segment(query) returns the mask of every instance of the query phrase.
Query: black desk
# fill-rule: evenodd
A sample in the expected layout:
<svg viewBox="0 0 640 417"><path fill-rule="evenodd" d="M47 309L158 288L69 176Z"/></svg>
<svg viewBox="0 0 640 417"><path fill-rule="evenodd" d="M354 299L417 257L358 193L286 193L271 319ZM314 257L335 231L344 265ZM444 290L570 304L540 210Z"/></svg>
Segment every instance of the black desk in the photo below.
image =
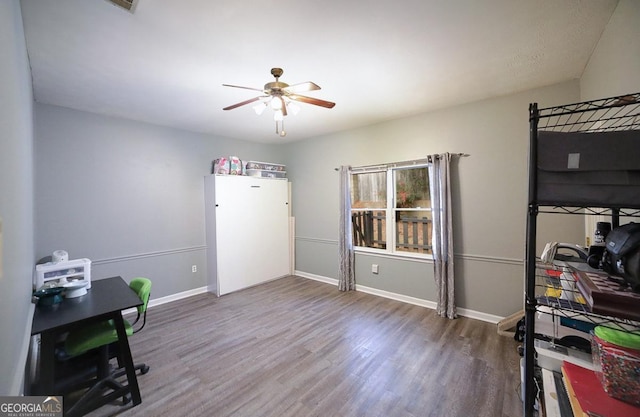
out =
<svg viewBox="0 0 640 417"><path fill-rule="evenodd" d="M60 334L79 327L95 322L113 319L117 332L119 346L127 376L127 390L131 395L134 406L141 403L141 398L127 336L121 311L127 309L139 306L142 302L137 295L120 276L110 278L92 281L92 287L86 295L72 299L66 299L61 303L53 308L49 307L36 307L31 331L32 335L41 334L39 379L31 395L55 395L55 343Z"/></svg>

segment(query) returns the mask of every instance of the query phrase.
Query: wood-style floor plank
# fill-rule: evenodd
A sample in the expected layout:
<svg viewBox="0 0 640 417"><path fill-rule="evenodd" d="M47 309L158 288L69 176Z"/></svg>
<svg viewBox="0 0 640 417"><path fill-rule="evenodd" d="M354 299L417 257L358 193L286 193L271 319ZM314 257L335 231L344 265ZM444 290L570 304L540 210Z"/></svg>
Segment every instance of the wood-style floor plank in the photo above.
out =
<svg viewBox="0 0 640 417"><path fill-rule="evenodd" d="M432 310L359 292L340 293L334 286L297 277L287 277L218 298L210 294L203 294L149 309L146 328L130 338L134 361L150 364L150 373L138 377L143 401L138 407L108 405L92 413L96 417L115 415L127 416L304 417L437 417L515 417L523 414L519 394L519 359L514 340L497 334L495 325L467 318L449 320L438 317Z"/></svg>

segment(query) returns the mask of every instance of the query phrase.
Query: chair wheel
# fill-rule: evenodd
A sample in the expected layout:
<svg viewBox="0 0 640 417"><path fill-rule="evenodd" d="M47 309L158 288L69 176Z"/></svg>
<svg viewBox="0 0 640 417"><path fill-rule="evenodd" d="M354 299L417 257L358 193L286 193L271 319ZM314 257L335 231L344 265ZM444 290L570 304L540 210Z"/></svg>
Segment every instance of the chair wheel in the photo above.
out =
<svg viewBox="0 0 640 417"><path fill-rule="evenodd" d="M131 395L129 394L125 394L127 395L123 396L123 405L125 405L129 403L130 401L131 403Z"/></svg>
<svg viewBox="0 0 640 417"><path fill-rule="evenodd" d="M146 374L150 369L151 368L147 365L145 365L145 366L141 368L140 372L142 373L140 374Z"/></svg>

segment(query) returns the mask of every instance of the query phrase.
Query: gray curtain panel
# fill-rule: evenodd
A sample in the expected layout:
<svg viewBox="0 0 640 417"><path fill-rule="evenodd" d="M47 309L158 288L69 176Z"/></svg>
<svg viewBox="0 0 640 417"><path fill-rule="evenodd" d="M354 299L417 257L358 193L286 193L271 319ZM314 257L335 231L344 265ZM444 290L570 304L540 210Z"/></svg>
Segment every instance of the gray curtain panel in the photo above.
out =
<svg viewBox="0 0 640 417"><path fill-rule="evenodd" d="M454 289L454 268L452 222L451 208L450 167L451 154L450 153L429 156L433 163L429 165L429 180L432 203L433 223L433 238L434 275L437 291L437 315L451 319L456 318L456 313Z"/></svg>
<svg viewBox="0 0 640 417"><path fill-rule="evenodd" d="M350 174L350 166L341 166L339 170L340 178L340 219L339 242L339 282L338 289L341 291L348 291L355 290L355 257L353 245L353 236L351 218L351 200L349 184Z"/></svg>

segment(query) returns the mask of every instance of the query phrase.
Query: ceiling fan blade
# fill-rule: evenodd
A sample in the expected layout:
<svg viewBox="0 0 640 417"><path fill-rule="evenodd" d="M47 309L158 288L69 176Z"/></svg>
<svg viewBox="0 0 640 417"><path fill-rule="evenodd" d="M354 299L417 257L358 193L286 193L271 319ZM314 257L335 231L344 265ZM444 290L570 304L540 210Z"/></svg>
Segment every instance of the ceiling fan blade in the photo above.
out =
<svg viewBox="0 0 640 417"><path fill-rule="evenodd" d="M251 90L258 91L265 91L262 89L249 87L233 85L226 84L222 84L223 86L228 87L238 88Z"/></svg>
<svg viewBox="0 0 640 417"><path fill-rule="evenodd" d="M234 109L241 106L257 101L262 97L258 96L235 104L227 107L223 108L223 110L229 110Z"/></svg>
<svg viewBox="0 0 640 417"><path fill-rule="evenodd" d="M308 81L309 82L297 83L299 84L290 85L282 90L288 93L294 93L312 91L322 89L318 85L312 82Z"/></svg>
<svg viewBox="0 0 640 417"><path fill-rule="evenodd" d="M335 103L315 98L311 97L293 94L287 96L290 98L290 99L306 103L324 107L327 108L333 108L335 105Z"/></svg>

